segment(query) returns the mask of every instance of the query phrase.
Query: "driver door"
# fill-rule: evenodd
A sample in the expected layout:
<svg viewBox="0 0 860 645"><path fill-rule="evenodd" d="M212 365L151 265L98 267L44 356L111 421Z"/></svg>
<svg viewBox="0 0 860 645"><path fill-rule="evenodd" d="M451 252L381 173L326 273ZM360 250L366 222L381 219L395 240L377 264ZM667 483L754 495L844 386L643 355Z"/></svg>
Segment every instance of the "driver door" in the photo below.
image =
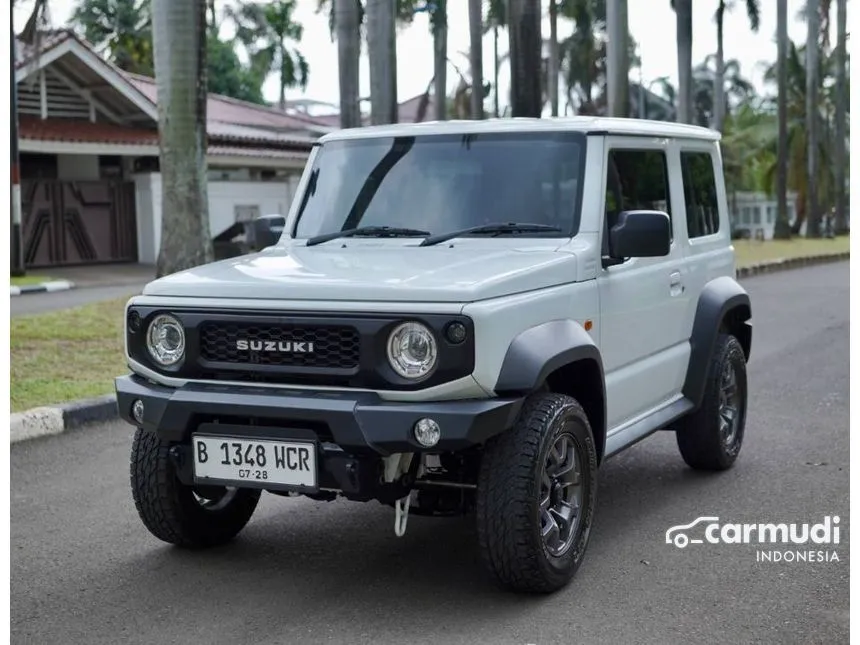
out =
<svg viewBox="0 0 860 645"><path fill-rule="evenodd" d="M677 219L673 214L679 202L669 178L674 175L677 151L669 147L665 140L636 137L607 137L604 162L605 190L603 240L604 255L608 254L608 231L622 210L657 210L669 213L672 224L672 240L669 255L662 257L629 258L622 263L600 269L597 278L601 313L600 340L605 372L608 419L610 433L662 407L680 394L686 372L689 348L685 326L688 296L684 286L684 254L678 240L684 234Z"/></svg>

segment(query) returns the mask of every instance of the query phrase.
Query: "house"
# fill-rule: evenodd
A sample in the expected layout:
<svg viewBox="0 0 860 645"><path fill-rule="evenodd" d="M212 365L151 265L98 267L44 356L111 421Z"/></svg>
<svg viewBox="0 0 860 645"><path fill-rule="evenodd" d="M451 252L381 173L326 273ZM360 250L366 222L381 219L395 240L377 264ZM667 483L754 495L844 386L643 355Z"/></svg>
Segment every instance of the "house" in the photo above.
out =
<svg viewBox="0 0 860 645"><path fill-rule="evenodd" d="M773 238L778 206L776 195L769 195L763 192L739 191L729 194L728 199L733 229L742 236L754 239L769 240ZM797 192L789 191L787 195L787 217L790 224L794 223L796 216L795 206L797 198ZM805 221L801 230L805 234Z"/></svg>
<svg viewBox="0 0 860 645"><path fill-rule="evenodd" d="M16 40L16 69L24 263L29 268L116 262L155 263L160 248L162 187L159 166L156 84L153 78L125 73L99 56L89 44L66 29L43 33L37 48ZM307 116L285 114L278 110L212 94L207 103L209 226L213 238L242 219L287 211L314 140L332 128Z"/></svg>

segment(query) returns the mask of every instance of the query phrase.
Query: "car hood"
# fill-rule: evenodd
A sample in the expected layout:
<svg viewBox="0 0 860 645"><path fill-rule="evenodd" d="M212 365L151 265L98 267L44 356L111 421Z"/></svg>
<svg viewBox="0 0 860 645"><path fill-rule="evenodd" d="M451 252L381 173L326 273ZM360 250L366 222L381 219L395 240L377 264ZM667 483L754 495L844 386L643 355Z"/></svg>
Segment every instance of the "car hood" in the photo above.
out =
<svg viewBox="0 0 860 645"><path fill-rule="evenodd" d="M570 282L576 280L576 256L569 251L559 251L556 247L518 248L506 245L490 248L486 245L470 245L418 247L414 245L361 244L342 248L338 245L271 247L258 253L216 262L180 272L151 282L143 291L144 295L244 299L271 299L345 301L398 301L471 302Z"/></svg>

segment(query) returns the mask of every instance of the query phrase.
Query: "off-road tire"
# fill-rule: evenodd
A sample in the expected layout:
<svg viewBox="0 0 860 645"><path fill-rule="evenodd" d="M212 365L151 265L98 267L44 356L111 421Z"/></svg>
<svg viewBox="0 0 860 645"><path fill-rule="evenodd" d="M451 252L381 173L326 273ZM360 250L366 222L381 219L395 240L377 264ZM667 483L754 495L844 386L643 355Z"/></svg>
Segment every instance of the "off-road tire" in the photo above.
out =
<svg viewBox="0 0 860 645"><path fill-rule="evenodd" d="M193 487L182 484L176 476L173 464L168 454L169 444L159 439L154 433L137 429L133 441L130 462L130 482L135 505L142 522L153 535L163 541L182 547L196 549L222 545L233 539L246 525L255 511L261 494L261 490L247 489L235 490L235 496L221 508L207 510L195 497Z"/></svg>
<svg viewBox="0 0 860 645"><path fill-rule="evenodd" d="M747 403L747 378L745 354L738 338L722 332L718 337L709 366L702 403L696 411L683 418L675 425L678 448L687 465L696 470L718 471L732 468L738 456L744 439ZM720 431L720 403L722 375L727 368L733 368L739 395L739 419L734 439L727 445Z"/></svg>
<svg viewBox="0 0 860 645"><path fill-rule="evenodd" d="M590 535L596 503L598 460L597 451L589 421L581 405L573 397L547 392L538 392L526 399L515 427L487 441L479 472L476 515L480 556L484 567L499 586L507 590L532 593L551 593L565 587L571 580L582 562ZM541 521L540 502L543 466L555 441L564 434L571 435L579 455L582 486L581 518L572 543L566 553L556 557L548 551L541 537Z"/></svg>

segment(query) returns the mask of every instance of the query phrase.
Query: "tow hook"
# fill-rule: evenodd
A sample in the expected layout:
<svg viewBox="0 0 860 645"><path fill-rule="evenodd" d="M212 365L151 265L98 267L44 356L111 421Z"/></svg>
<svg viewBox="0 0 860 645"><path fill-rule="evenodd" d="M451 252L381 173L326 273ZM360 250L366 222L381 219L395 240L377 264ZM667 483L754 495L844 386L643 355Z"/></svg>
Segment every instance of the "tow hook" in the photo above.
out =
<svg viewBox="0 0 860 645"><path fill-rule="evenodd" d="M411 500L411 493L395 502L395 525L394 529L396 537L401 537L405 534Z"/></svg>

